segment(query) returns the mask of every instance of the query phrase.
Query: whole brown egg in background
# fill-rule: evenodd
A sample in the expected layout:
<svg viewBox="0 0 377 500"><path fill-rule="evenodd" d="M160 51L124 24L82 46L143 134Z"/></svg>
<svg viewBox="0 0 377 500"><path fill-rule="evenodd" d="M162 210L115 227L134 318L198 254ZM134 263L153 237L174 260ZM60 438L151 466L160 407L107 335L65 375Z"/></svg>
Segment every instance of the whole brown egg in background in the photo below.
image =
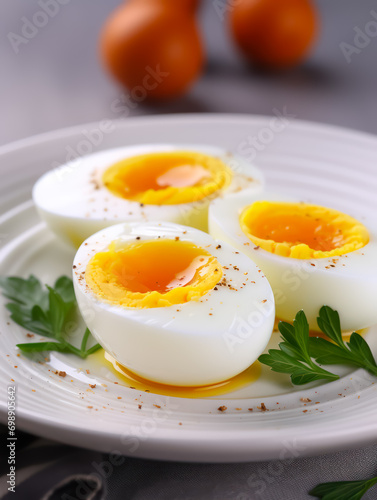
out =
<svg viewBox="0 0 377 500"><path fill-rule="evenodd" d="M176 2L164 0L131 0L117 9L106 22L101 35L100 44L100 50L104 61L111 74L123 85L131 90L141 85L148 97L155 99L161 99L173 98L182 94L199 75L203 67L204 57L202 45L195 18L195 11L198 5L198 0L187 0Z"/></svg>

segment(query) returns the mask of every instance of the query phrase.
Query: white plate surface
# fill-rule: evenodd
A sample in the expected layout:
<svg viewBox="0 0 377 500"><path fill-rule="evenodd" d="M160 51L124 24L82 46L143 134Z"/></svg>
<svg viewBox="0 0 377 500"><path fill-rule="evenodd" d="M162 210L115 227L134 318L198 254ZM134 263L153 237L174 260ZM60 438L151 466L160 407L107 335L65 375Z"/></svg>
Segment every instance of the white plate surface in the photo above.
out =
<svg viewBox="0 0 377 500"><path fill-rule="evenodd" d="M340 372L342 378L334 383L293 389L287 378L264 368L260 379L248 387L222 397L203 399L183 399L142 392L114 383L113 375L89 359L84 361L55 353L49 361L41 363L16 354L15 343L25 341L25 331L10 322L0 299L0 375L3 388L15 384L17 388L17 428L79 446L149 458L222 462L275 459L317 454L377 442L377 406L376 379L362 371ZM271 128L271 118L223 115L197 115L130 119L113 123L96 147L87 141L88 131L99 130L99 123L64 130L25 140L0 149L2 183L0 187L0 210L4 214L0 220L0 274L25 275L33 273L48 284L61 274L70 274L73 252L62 246L39 220L31 202L27 201L33 183L41 173L64 162L72 151L76 154L132 144L153 143L200 143L224 147L239 154L254 137L258 137L258 148L247 153L264 172L268 189L296 196L303 200L336 207L362 219L367 215L377 217L377 139L366 134L290 120L277 131ZM6 421L6 394L3 390L0 402L1 420ZM367 338L377 352L376 328L368 331ZM54 374L53 370L64 370L68 375L64 378ZM216 409L223 404L228 408L224 413ZM312 401L306 404L301 398L308 398ZM262 401L268 411L261 411ZM88 386L97 383L94 390ZM272 342L279 340L274 334Z"/></svg>

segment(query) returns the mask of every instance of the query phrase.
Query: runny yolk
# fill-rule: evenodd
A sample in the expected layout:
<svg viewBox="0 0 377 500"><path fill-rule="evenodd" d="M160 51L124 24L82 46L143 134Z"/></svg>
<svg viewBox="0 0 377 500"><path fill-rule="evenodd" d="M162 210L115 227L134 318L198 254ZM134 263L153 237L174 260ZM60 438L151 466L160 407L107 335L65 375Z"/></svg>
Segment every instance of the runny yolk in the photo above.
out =
<svg viewBox="0 0 377 500"><path fill-rule="evenodd" d="M117 252L109 267L119 284L129 291L144 293L157 291L163 294L177 287L188 286L194 279L197 272L200 277L208 263L211 255L204 255L202 249L191 244L179 243L164 240L158 243L151 242L138 245L124 252Z"/></svg>
<svg viewBox="0 0 377 500"><path fill-rule="evenodd" d="M339 211L320 206L303 203L296 203L261 201L256 201L242 212L240 219L241 228L251 241L263 249L281 256L303 259L320 258L338 256L360 249L369 242L369 231L357 220Z"/></svg>
<svg viewBox="0 0 377 500"><path fill-rule="evenodd" d="M190 242L167 239L158 239L130 243L116 251L114 243L109 247L109 251L96 253L87 266L85 277L88 285L96 295L103 299L123 306L144 308L148 307L163 307L198 299L214 287L222 277L222 269L216 258L203 249Z"/></svg>
<svg viewBox="0 0 377 500"><path fill-rule="evenodd" d="M90 357L102 366L104 366L116 377L120 384L145 392L174 397L189 398L201 398L218 397L245 388L249 386L258 380L261 374L261 364L257 361L240 374L232 378L219 383L204 386L188 387L172 386L161 384L144 379L131 372L121 365L110 355L101 349Z"/></svg>
<svg viewBox="0 0 377 500"><path fill-rule="evenodd" d="M155 178L156 185L154 187L155 190L167 187L187 187L194 186L210 178L210 172L200 165L180 165L174 166Z"/></svg>
<svg viewBox="0 0 377 500"><path fill-rule="evenodd" d="M147 204L173 204L190 203L206 197L226 187L231 183L232 171L218 158L191 151L175 151L171 152L153 153L127 158L109 167L103 174L103 184L115 195L129 200Z"/></svg>
<svg viewBox="0 0 377 500"><path fill-rule="evenodd" d="M271 214L256 221L253 228L253 234L259 238L282 243L288 243L292 245L305 244L314 250L325 251L329 251L342 246L344 242L344 238L340 229L338 229L332 224L318 218L313 218L308 214L303 216L299 214Z"/></svg>

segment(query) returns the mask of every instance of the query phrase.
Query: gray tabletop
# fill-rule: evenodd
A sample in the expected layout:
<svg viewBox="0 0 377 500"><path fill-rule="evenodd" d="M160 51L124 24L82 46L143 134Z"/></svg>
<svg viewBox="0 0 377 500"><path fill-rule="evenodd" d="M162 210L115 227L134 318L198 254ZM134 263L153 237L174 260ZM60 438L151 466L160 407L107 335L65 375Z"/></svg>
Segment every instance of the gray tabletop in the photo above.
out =
<svg viewBox="0 0 377 500"><path fill-rule="evenodd" d="M185 97L168 103L158 104L141 103L128 109L129 117L144 114L214 112L246 113L271 115L274 108L285 108L298 118L353 128L377 134L377 35L355 41L358 28L363 31L368 22L377 18L377 0L317 0L321 21L321 34L305 64L287 73L271 75L257 72L246 65L232 44L225 21L218 17L213 0L203 0L200 21L208 55L206 72ZM98 33L107 15L119 4L121 0L86 0L61 2L58 13L27 42L19 45L17 54L11 41L13 34L20 34L25 18L30 19L41 8L36 0L3 0L0 4L0 78L0 144L55 129L119 116L111 109L111 103L123 92L103 70L98 57ZM256 498L292 500L309 498L307 491L321 481L363 479L377 473L377 446L321 457L255 464L206 465L202 464L178 464L128 459L104 480L95 498L170 499L226 499L247 500ZM58 468L52 454L46 452L53 444L33 441L33 446L44 450L33 474L24 473L24 491L20 486L18 498L40 498L67 474L90 474L94 461L99 463L107 458L91 452L59 447L60 460ZM35 454L28 452L29 436L21 459L26 469L35 459ZM372 491L364 499L377 498L377 493ZM42 498L63 498L58 494Z"/></svg>
<svg viewBox="0 0 377 500"><path fill-rule="evenodd" d="M377 133L377 66L376 62L377 38L371 38L346 59L344 44L354 45L355 26L363 30L368 22L374 19L372 11L377 14L377 0L317 0L321 21L320 36L305 64L286 74L268 75L258 73L247 67L232 44L226 22L219 17L214 6L218 4L213 0L204 0L200 21L208 55L207 71L185 97L170 103L150 105L142 103L129 110L129 116L144 114L187 112L219 112L248 113L270 115L274 107L285 107L299 118L350 127L373 133ZM5 0L0 3L0 76L1 129L0 142L4 143L35 134L59 128L117 116L111 109L111 104L121 91L103 70L98 57L98 33L108 14L119 4L119 0L81 0L77 2L66 0L57 14L26 43L19 44L17 55L9 39L11 33L21 35L25 17L30 20L40 8L36 0Z"/></svg>

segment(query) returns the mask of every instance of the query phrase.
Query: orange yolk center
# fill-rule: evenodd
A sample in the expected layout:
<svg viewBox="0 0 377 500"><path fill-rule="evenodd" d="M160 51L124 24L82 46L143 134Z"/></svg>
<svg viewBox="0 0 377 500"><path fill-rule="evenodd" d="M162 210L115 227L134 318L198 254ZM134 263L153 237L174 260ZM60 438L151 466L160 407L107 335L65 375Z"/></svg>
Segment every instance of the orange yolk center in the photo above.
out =
<svg viewBox="0 0 377 500"><path fill-rule="evenodd" d="M115 304L130 307L142 308L161 307L184 303L193 300L197 300L215 287L222 277L222 268L216 258L205 250L191 242L172 239L154 239L156 240L138 241L126 244L113 242L107 251L97 253L92 258L86 268L85 278L88 285L98 297Z"/></svg>
<svg viewBox="0 0 377 500"><path fill-rule="evenodd" d="M263 200L259 200L246 207L240 215L240 224L243 231L254 244L269 252L282 256L303 259L322 258L339 256L360 249L369 242L369 232L360 222L348 215L336 210L321 206L304 203L286 202L278 202Z"/></svg>
<svg viewBox="0 0 377 500"><path fill-rule="evenodd" d="M232 178L232 171L218 158L191 151L175 151L171 152L151 153L127 158L111 166L104 172L102 180L104 185L115 195L129 200L154 205L191 203L211 195L228 186Z"/></svg>
<svg viewBox="0 0 377 500"><path fill-rule="evenodd" d="M209 178L210 174L206 169L199 165L191 164L185 164L185 160L180 158L173 158L165 160L150 162L147 168L143 168L143 164L139 165L144 170L135 169L129 169L119 173L117 177L117 183L114 187L118 190L119 195L127 195L128 198L132 198L137 195L150 189L157 191L169 187L188 187L198 185L204 180Z"/></svg>
<svg viewBox="0 0 377 500"><path fill-rule="evenodd" d="M156 247L154 243L146 243L126 252L117 252L116 259L109 263L109 270L117 279L118 283L131 292L145 293L155 291L165 293L175 288L189 285L196 277L200 276L211 257L203 254L203 249L190 244L173 245L169 240L162 240L159 244L159 255L155 254ZM179 245L179 251L176 250Z"/></svg>
<svg viewBox="0 0 377 500"><path fill-rule="evenodd" d="M308 214L303 216L298 214L283 215L275 214L254 221L252 230L254 235L259 238L266 240L271 240L282 243L288 243L292 245L305 244L313 250L324 251L330 251L336 248L343 246L344 240L341 230L336 228L334 225L318 218L313 218Z"/></svg>

